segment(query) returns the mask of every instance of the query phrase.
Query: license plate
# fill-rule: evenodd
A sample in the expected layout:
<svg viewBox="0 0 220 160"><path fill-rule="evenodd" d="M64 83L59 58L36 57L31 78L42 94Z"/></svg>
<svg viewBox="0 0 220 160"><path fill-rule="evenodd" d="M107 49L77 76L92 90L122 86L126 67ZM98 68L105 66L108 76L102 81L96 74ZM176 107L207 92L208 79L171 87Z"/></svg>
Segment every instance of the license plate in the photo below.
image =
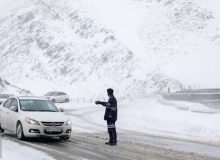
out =
<svg viewBox="0 0 220 160"><path fill-rule="evenodd" d="M46 131L51 132L58 132L62 131L62 129L57 127L48 127L47 126Z"/></svg>

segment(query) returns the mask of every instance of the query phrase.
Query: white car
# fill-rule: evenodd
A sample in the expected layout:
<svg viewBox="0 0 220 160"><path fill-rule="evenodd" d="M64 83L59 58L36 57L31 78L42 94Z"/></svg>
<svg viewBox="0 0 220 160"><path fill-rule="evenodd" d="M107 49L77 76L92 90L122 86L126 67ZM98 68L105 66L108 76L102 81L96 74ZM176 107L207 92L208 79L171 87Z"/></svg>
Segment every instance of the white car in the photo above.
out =
<svg viewBox="0 0 220 160"><path fill-rule="evenodd" d="M5 101L0 107L0 130L4 131L5 130L11 132L16 135L18 139L22 140L26 137L58 137L61 139L66 140L70 138L72 130L72 123L68 117L64 115L63 110L56 107L52 102L45 98L35 97L11 97Z"/></svg>
<svg viewBox="0 0 220 160"><path fill-rule="evenodd" d="M69 96L65 93L63 92L59 92L56 91L52 92L48 92L47 94L43 95L48 99L54 103L68 103L70 100Z"/></svg>
<svg viewBox="0 0 220 160"><path fill-rule="evenodd" d="M0 94L0 104L1 104L10 97L14 95L10 94Z"/></svg>

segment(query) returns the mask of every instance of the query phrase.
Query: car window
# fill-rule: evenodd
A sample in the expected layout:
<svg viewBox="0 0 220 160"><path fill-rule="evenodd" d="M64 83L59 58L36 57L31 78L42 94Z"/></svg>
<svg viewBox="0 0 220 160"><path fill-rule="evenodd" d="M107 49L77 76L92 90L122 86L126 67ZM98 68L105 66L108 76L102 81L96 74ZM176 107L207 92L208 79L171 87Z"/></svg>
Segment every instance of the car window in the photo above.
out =
<svg viewBox="0 0 220 160"><path fill-rule="evenodd" d="M20 106L22 111L37 112L59 112L59 110L57 108L51 101L47 100L27 100L23 99L25 100L20 100Z"/></svg>
<svg viewBox="0 0 220 160"><path fill-rule="evenodd" d="M16 99L13 99L10 106L13 106L18 107L18 103Z"/></svg>
<svg viewBox="0 0 220 160"><path fill-rule="evenodd" d="M62 95L67 95L63 92L60 92L57 94Z"/></svg>
<svg viewBox="0 0 220 160"><path fill-rule="evenodd" d="M57 92L56 95L58 96L62 95L61 92Z"/></svg>
<svg viewBox="0 0 220 160"><path fill-rule="evenodd" d="M48 92L48 93L44 95L46 96L52 96L56 95L56 92Z"/></svg>
<svg viewBox="0 0 220 160"><path fill-rule="evenodd" d="M3 107L7 108L11 108L10 107L12 100L11 98L7 100L3 105Z"/></svg>

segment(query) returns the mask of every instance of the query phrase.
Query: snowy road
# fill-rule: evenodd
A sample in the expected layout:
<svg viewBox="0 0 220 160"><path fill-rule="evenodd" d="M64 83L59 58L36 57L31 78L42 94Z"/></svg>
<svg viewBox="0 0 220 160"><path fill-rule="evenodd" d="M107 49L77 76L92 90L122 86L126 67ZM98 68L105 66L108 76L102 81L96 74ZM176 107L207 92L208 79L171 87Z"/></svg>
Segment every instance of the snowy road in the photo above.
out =
<svg viewBox="0 0 220 160"><path fill-rule="evenodd" d="M220 159L220 146L215 146L204 144L199 143L182 141L173 139L169 139L141 134L129 133L128 134L122 133L119 134L120 138L119 145L115 147L109 146L104 145L103 143L105 140L103 133L86 133L82 134L77 134L71 138L68 142L60 142L55 139L50 139L40 140L38 139L28 140L24 142L18 140L12 136L7 133L3 138L14 142L19 144L23 146L30 147L37 150L47 153L51 158L59 160L88 159L101 160L105 159L108 160L112 159L116 160L131 159L135 159L166 160L170 159L177 160L215 160Z"/></svg>
<svg viewBox="0 0 220 160"><path fill-rule="evenodd" d="M72 119L73 123L73 131L71 139L67 142L61 142L56 139L35 139L24 141L19 141L12 135L6 133L2 138L3 139L21 146L28 147L36 151L31 152L41 152L46 155L38 159L64 160L81 159L108 160L112 159L117 160L129 159L152 160L214 160L220 160L220 144L218 140L214 143L210 143L194 139L194 141L190 140L185 140L164 135L162 136L156 136L151 133L145 132L129 131L121 126L125 126L119 122L124 120L120 116L120 120L117 124L119 141L117 146L107 146L103 143L107 140L106 125L102 118L104 109L101 107L97 107L92 104L82 104L78 105L69 103L70 104L56 104L60 107L65 108L66 115ZM126 105L127 108L121 104L120 108L121 114L125 108L128 112L132 112L133 107ZM10 155L5 155L4 148L4 142L3 144L3 160L11 160L10 159ZM177 109L183 116L184 113L191 114L192 113ZM23 154L23 152L18 151L17 155ZM200 114L202 113L193 112L193 114ZM214 114L206 114L211 117ZM160 115L165 114L161 112L160 111ZM162 111L166 109L162 107ZM202 116L206 116L204 112ZM48 156L47 159L43 157Z"/></svg>
<svg viewBox="0 0 220 160"><path fill-rule="evenodd" d="M36 151L41 152L47 156L47 158L39 157L39 159L56 160L90 159L99 160L108 160L112 159L117 160L129 159L152 160L216 160L220 159L220 144L202 143L198 141L183 140L164 136L157 136L139 132L125 130L118 124L118 133L119 141L117 146L107 146L103 144L107 139L106 126L102 119L103 108L97 108L88 104L77 106L74 104L56 104L60 107L64 107L68 116L73 120L73 133L71 139L67 142L61 142L56 139L35 139L24 141L19 141L12 135L6 133L1 139L15 143L18 146L28 147ZM3 142L3 160L9 160L11 155L5 155L4 148L4 144ZM97 117L101 121L96 121L93 116ZM21 154L26 151L24 150L21 152L16 154ZM120 111L124 109L122 105ZM4 159L5 156L8 159Z"/></svg>

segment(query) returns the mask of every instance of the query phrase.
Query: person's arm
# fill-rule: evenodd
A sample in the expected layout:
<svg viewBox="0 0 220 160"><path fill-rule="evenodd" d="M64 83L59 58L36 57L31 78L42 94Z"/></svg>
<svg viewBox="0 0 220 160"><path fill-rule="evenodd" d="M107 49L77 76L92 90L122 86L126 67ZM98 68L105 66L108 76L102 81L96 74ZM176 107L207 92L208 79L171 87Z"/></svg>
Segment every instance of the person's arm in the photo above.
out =
<svg viewBox="0 0 220 160"><path fill-rule="evenodd" d="M96 101L95 104L100 104L106 107L106 108L110 108L112 111L116 111L116 106L115 102L111 99L107 102Z"/></svg>
<svg viewBox="0 0 220 160"><path fill-rule="evenodd" d="M107 106L107 102L96 101L95 104L99 105L98 104L105 106L106 108Z"/></svg>

